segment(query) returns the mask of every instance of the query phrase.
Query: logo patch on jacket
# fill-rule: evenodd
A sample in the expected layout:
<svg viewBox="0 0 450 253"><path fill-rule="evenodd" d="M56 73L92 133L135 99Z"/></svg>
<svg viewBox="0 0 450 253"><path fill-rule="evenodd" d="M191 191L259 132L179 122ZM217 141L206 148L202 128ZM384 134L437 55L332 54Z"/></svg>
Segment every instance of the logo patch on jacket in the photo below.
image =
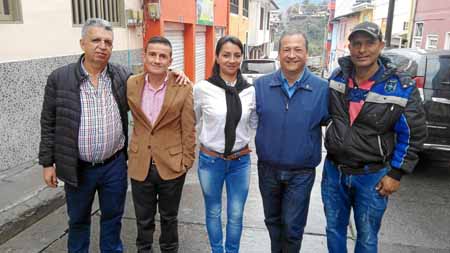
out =
<svg viewBox="0 0 450 253"><path fill-rule="evenodd" d="M387 93L391 93L395 91L397 84L397 80L392 79L388 80L385 84L384 89Z"/></svg>

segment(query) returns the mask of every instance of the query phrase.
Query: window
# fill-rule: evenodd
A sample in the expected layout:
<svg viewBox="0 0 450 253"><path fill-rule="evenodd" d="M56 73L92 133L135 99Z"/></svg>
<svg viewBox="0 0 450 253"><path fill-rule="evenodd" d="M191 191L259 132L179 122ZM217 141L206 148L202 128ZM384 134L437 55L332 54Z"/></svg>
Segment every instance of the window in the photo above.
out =
<svg viewBox="0 0 450 253"><path fill-rule="evenodd" d="M416 23L415 25L414 36L417 37L422 37L423 31L423 23Z"/></svg>
<svg viewBox="0 0 450 253"><path fill-rule="evenodd" d="M439 57L435 57L427 59L426 77L426 81L425 88L429 88L434 89L433 97L449 98L450 84L450 59L449 55L440 55ZM443 113L439 115L449 115L448 111Z"/></svg>
<svg viewBox="0 0 450 253"><path fill-rule="evenodd" d="M239 14L239 0L230 0L230 12L234 14Z"/></svg>
<svg viewBox="0 0 450 253"><path fill-rule="evenodd" d="M73 24L78 25L84 24L85 21L90 18L101 18L107 20L116 26L121 26L124 22L124 0L72 0L72 10Z"/></svg>
<svg viewBox="0 0 450 253"><path fill-rule="evenodd" d="M249 15L249 0L243 0L243 16L248 17Z"/></svg>
<svg viewBox="0 0 450 253"><path fill-rule="evenodd" d="M426 47L426 49L437 49L438 45L438 35L432 34L431 34L427 36Z"/></svg>
<svg viewBox="0 0 450 253"><path fill-rule="evenodd" d="M260 28L258 29L263 30L264 28L264 10L265 9L261 8L260 15Z"/></svg>
<svg viewBox="0 0 450 253"><path fill-rule="evenodd" d="M403 30L406 31L409 29L409 22L404 22L403 25Z"/></svg>
<svg viewBox="0 0 450 253"><path fill-rule="evenodd" d="M267 30L271 29L270 28L270 12L268 12L267 15Z"/></svg>
<svg viewBox="0 0 450 253"><path fill-rule="evenodd" d="M275 61L269 61L271 60L266 61L250 60L244 60L242 63L241 69L242 73L247 74L264 74L271 73L277 70L277 67Z"/></svg>
<svg viewBox="0 0 450 253"><path fill-rule="evenodd" d="M421 48L422 40L421 38L414 38L412 42L412 48Z"/></svg>
<svg viewBox="0 0 450 253"><path fill-rule="evenodd" d="M450 50L450 32L447 32L446 35L445 43L444 48L446 50Z"/></svg>
<svg viewBox="0 0 450 253"><path fill-rule="evenodd" d="M21 21L21 16L20 1L16 0L0 0L0 23L9 23L17 21Z"/></svg>

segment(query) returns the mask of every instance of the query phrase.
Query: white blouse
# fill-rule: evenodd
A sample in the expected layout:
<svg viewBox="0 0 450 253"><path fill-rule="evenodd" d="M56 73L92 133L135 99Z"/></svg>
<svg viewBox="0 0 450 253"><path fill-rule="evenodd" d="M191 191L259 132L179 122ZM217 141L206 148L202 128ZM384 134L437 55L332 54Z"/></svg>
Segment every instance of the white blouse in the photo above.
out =
<svg viewBox="0 0 450 253"><path fill-rule="evenodd" d="M227 110L225 90L205 80L203 80L194 85L193 93L194 99L194 107L196 118L197 130L199 133L199 140L201 144L210 149L223 154L225 147L225 135L224 131L225 127ZM234 145L232 151L236 151L245 147L250 141L252 134L251 130L257 129L258 118L256 113L255 90L252 85L239 93L242 106L242 113L241 118L236 129L236 140Z"/></svg>

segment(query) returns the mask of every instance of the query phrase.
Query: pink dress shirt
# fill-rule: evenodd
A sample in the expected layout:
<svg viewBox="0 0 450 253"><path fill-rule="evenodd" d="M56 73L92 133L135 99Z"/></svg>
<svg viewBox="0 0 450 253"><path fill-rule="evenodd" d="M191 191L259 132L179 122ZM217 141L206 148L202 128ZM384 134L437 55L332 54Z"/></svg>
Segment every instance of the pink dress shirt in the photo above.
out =
<svg viewBox="0 0 450 253"><path fill-rule="evenodd" d="M167 82L168 78L167 75L162 85L158 89L154 89L151 85L148 80L148 73L145 77L145 81L142 96L142 104L141 102L142 109L150 123L153 125L158 117L162 107L167 87Z"/></svg>

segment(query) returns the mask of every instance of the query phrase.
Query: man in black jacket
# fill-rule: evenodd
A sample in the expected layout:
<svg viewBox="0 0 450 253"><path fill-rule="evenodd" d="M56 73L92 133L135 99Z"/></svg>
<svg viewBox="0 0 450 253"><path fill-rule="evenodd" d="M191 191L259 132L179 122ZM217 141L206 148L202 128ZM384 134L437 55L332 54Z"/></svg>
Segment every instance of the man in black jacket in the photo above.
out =
<svg viewBox="0 0 450 253"><path fill-rule="evenodd" d="M95 193L98 192L101 215L100 246L102 252L122 252L123 248L120 236L121 224L127 187L127 172L126 155L128 124L127 114L126 83L130 73L120 66L108 63L112 52L113 40L112 26L109 22L101 19L88 19L83 27L80 45L84 53L77 62L58 68L48 77L41 116L41 139L39 153L39 163L44 167L43 172L44 180L49 187L57 187L57 177L64 182L69 220L68 252L88 252L90 239L91 208Z"/></svg>
<svg viewBox="0 0 450 253"><path fill-rule="evenodd" d="M327 128L325 143L327 150L327 157L325 161L322 182L322 196L327 222L326 232L329 253L347 253L346 240L347 228L349 221L350 210L353 209L357 234L355 253L377 253L377 236L387 204L388 196L399 189L401 176L406 173L411 173L418 161L418 154L426 137L425 114L418 90L411 79L398 71L384 58L379 56L384 46L380 29L375 23L365 22L354 27L349 37L350 56L339 59L339 67L331 76L329 82L330 90L329 111L331 120Z"/></svg>

